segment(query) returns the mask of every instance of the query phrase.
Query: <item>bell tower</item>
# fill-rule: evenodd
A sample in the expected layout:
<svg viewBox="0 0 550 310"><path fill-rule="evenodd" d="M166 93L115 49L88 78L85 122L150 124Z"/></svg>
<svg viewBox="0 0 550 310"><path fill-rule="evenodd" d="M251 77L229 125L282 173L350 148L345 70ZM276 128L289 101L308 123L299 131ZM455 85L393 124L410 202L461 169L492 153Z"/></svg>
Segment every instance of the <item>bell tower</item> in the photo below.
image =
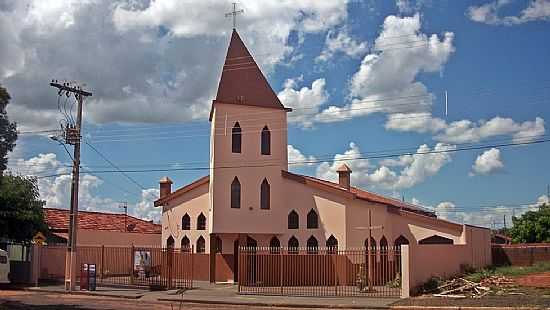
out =
<svg viewBox="0 0 550 310"><path fill-rule="evenodd" d="M282 230L286 217L278 215L280 209L282 213L282 183L281 170L288 170L287 147L287 113L292 109L285 108L281 103L235 29L233 29L215 100L213 100L210 115L211 128L210 151L210 197L211 233L277 233Z"/></svg>

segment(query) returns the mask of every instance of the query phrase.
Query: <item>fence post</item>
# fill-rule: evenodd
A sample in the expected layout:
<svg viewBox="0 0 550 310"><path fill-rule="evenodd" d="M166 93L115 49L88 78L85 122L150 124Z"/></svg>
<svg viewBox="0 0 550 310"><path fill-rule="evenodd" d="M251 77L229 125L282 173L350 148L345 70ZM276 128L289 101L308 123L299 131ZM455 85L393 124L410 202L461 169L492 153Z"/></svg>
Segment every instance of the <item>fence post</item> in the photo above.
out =
<svg viewBox="0 0 550 310"><path fill-rule="evenodd" d="M283 289L283 270L284 272L283 264L284 260L283 255L283 248L281 247L279 248L280 262L280 292L282 296L284 294Z"/></svg>
<svg viewBox="0 0 550 310"><path fill-rule="evenodd" d="M130 272L130 284L133 285L134 283L133 261L134 251L134 246L132 243L130 256L129 261L130 259L130 268L129 266Z"/></svg>
<svg viewBox="0 0 550 310"><path fill-rule="evenodd" d="M410 263L411 256L410 245L401 245L401 298L406 298L410 297L410 268L411 264Z"/></svg>
<svg viewBox="0 0 550 310"><path fill-rule="evenodd" d="M194 273L194 245L191 245L191 284L191 288L193 287Z"/></svg>
<svg viewBox="0 0 550 310"><path fill-rule="evenodd" d="M103 282L104 274L104 245L101 246L101 251L100 268L100 278L101 282Z"/></svg>

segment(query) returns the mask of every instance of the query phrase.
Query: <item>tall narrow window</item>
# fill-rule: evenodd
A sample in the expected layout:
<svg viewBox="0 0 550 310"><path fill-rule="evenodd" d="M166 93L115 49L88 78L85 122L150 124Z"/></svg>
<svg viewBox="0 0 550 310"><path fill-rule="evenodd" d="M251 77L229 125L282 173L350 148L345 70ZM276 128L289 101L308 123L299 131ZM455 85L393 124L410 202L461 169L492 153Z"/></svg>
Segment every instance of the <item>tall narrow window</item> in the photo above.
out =
<svg viewBox="0 0 550 310"><path fill-rule="evenodd" d="M262 129L261 136L261 154L264 155L270 155L270 148L271 150L270 143L270 132L267 126L267 125Z"/></svg>
<svg viewBox="0 0 550 310"><path fill-rule="evenodd" d="M260 201L261 205L260 206L261 209L270 209L270 186L266 178L262 182L261 186Z"/></svg>
<svg viewBox="0 0 550 310"><path fill-rule="evenodd" d="M202 212L201 212L197 219L197 230L205 230L206 228L206 218L203 214Z"/></svg>
<svg viewBox="0 0 550 310"><path fill-rule="evenodd" d="M205 253L205 239L201 236L197 239L196 246L196 253Z"/></svg>
<svg viewBox="0 0 550 310"><path fill-rule="evenodd" d="M167 239L166 243L166 247L169 248L174 248L174 244L175 242L173 237L171 236L170 235Z"/></svg>
<svg viewBox="0 0 550 310"><path fill-rule="evenodd" d="M186 213L182 218L181 225L181 229L184 230L190 230L190 216Z"/></svg>
<svg viewBox="0 0 550 310"><path fill-rule="evenodd" d="M237 177L235 177L231 185L231 208L240 208L241 200L241 185Z"/></svg>
<svg viewBox="0 0 550 310"><path fill-rule="evenodd" d="M290 212L288 216L288 229L298 229L299 227L299 216L294 210Z"/></svg>
<svg viewBox="0 0 550 310"><path fill-rule="evenodd" d="M326 244L326 245L328 252L328 254L336 254L338 247L338 240L332 235L327 239Z"/></svg>
<svg viewBox="0 0 550 310"><path fill-rule="evenodd" d="M238 122L236 122L232 129L232 153L241 153L241 141L242 140L241 133L241 128Z"/></svg>
<svg viewBox="0 0 550 310"><path fill-rule="evenodd" d="M288 253L293 254L297 254L299 249L299 243L297 239L293 236L289 239L288 244Z"/></svg>
<svg viewBox="0 0 550 310"><path fill-rule="evenodd" d="M185 236L184 236L181 241L181 243L180 248L181 252L190 252L190 240Z"/></svg>
<svg viewBox="0 0 550 310"><path fill-rule="evenodd" d="M310 254L317 254L318 250L318 243L317 239L313 236L311 236L307 241L307 253Z"/></svg>
<svg viewBox="0 0 550 310"><path fill-rule="evenodd" d="M271 238L270 243L270 253L279 253L280 249L280 242L278 238L274 236L274 237Z"/></svg>
<svg viewBox="0 0 550 310"><path fill-rule="evenodd" d="M313 229L318 228L318 216L316 212L312 209L307 215L307 228L309 229Z"/></svg>

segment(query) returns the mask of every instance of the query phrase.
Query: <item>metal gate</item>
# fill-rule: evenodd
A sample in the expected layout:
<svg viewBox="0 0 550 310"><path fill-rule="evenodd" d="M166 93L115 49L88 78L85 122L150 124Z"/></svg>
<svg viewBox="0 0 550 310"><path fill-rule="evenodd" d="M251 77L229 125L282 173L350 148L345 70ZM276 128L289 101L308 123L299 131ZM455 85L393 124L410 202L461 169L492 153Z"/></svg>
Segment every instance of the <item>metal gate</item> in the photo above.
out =
<svg viewBox="0 0 550 310"><path fill-rule="evenodd" d="M302 296L353 296L376 297L399 297L401 293L401 263L400 248L384 247L374 248L369 251L365 248L340 250L335 248L269 248L241 247L239 251L239 274L238 291L242 294L273 295Z"/></svg>

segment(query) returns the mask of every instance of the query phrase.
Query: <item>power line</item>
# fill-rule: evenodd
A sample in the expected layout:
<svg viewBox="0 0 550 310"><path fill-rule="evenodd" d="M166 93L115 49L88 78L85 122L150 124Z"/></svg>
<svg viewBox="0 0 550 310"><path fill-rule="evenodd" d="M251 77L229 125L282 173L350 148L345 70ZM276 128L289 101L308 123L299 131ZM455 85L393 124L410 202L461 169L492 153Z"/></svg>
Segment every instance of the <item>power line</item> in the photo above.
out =
<svg viewBox="0 0 550 310"><path fill-rule="evenodd" d="M139 183L134 179L128 175L117 166L104 155L92 145L87 141L84 142L102 158L107 162L113 167L116 169L122 174L129 180L136 185L142 190L146 190L146 188Z"/></svg>

